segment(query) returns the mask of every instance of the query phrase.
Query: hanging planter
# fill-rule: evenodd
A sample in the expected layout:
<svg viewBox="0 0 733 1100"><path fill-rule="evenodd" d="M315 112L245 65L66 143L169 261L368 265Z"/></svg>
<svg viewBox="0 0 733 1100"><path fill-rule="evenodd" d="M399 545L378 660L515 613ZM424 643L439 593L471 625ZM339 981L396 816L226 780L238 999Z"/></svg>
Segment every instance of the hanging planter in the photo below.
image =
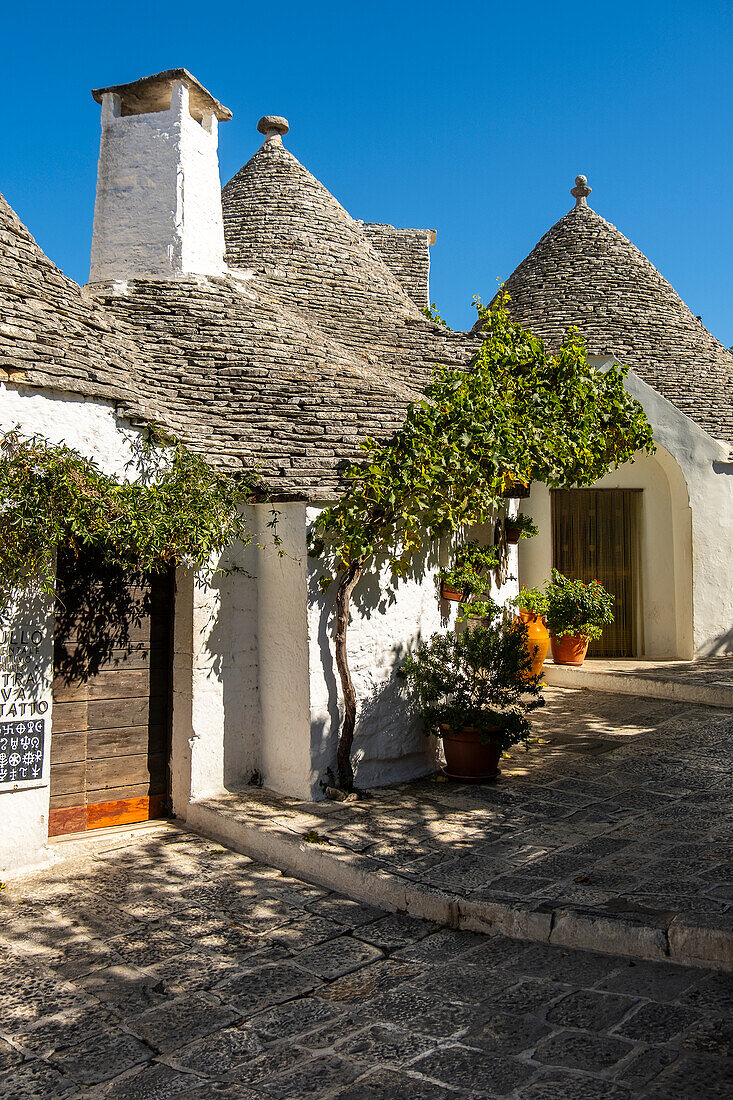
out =
<svg viewBox="0 0 733 1100"><path fill-rule="evenodd" d="M446 581L441 581L441 586L440 590L441 598L448 600L461 602L468 597L468 593L457 589L448 584Z"/></svg>
<svg viewBox="0 0 733 1100"><path fill-rule="evenodd" d="M524 482L514 478L509 475L505 475L503 484L502 497L506 499L527 499L530 495L531 481Z"/></svg>

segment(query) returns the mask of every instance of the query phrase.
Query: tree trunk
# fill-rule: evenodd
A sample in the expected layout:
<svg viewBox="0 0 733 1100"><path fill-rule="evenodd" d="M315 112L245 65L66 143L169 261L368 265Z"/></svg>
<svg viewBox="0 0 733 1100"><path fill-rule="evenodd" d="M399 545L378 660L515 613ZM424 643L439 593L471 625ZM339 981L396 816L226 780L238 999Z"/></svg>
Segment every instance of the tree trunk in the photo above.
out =
<svg viewBox="0 0 733 1100"><path fill-rule="evenodd" d="M349 618L351 595L363 572L363 563L359 562L351 565L342 575L338 584L336 606L335 656L342 687L345 709L344 718L340 732L337 754L339 784L341 788L350 791L353 787L354 776L350 758L353 741L356 717L356 697L348 664L347 645L347 631Z"/></svg>

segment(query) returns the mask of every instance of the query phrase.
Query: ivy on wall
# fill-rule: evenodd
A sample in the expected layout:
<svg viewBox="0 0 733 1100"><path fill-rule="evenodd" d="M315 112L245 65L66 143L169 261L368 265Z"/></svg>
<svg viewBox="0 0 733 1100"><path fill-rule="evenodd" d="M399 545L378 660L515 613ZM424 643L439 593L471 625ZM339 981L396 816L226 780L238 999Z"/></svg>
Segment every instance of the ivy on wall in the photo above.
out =
<svg viewBox="0 0 733 1100"><path fill-rule="evenodd" d="M234 541L250 542L241 506L254 498L252 482L216 469L174 439L152 428L134 442L130 482L105 474L93 460L64 445L53 445L40 436L26 437L14 430L0 437L0 608L4 607L13 592L31 589L53 592L57 551L95 550L108 565L143 572L158 572L175 565L206 568L212 557Z"/></svg>

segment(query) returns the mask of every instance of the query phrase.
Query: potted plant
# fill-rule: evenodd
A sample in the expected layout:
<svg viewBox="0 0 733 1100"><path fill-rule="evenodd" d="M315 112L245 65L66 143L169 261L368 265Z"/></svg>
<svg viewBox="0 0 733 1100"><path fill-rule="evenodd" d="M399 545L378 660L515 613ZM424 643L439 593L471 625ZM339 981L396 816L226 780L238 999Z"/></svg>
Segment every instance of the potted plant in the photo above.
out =
<svg viewBox="0 0 733 1100"><path fill-rule="evenodd" d="M499 564L496 549L492 546L483 547L474 539L457 548L452 565L448 568L441 569L439 573L441 596L445 599L467 602L474 596L487 592L490 588L490 572Z"/></svg>
<svg viewBox="0 0 733 1100"><path fill-rule="evenodd" d="M612 610L614 598L596 579L588 583L567 578L557 570L552 569L552 580L545 586L546 608L546 620L550 635L553 660L556 664L583 665L589 641L601 637L604 625L614 621Z"/></svg>
<svg viewBox="0 0 733 1100"><path fill-rule="evenodd" d="M505 536L508 544L517 544L521 538L530 538L539 534L539 530L530 517L520 512L514 517L505 516L504 525Z"/></svg>
<svg viewBox="0 0 733 1100"><path fill-rule="evenodd" d="M510 601L518 610L517 622L525 624L527 635L527 645L532 664L531 671L533 676L539 676L550 647L550 636L544 618L547 608L547 599L545 594L540 588L523 585L518 594Z"/></svg>
<svg viewBox="0 0 733 1100"><path fill-rule="evenodd" d="M543 703L539 677L531 676L524 624L520 630L500 616L498 606L493 602L493 615L486 625L456 634L436 634L428 641L420 643L415 652L407 657L396 674L406 685L412 711L422 717L425 733L442 738L446 759L445 774L451 778L473 782L496 778L501 753L513 745L526 740L531 729L527 714Z"/></svg>
<svg viewBox="0 0 733 1100"><path fill-rule="evenodd" d="M508 499L524 499L530 497L531 480L524 481L515 477L508 473L504 475L502 493L502 497Z"/></svg>

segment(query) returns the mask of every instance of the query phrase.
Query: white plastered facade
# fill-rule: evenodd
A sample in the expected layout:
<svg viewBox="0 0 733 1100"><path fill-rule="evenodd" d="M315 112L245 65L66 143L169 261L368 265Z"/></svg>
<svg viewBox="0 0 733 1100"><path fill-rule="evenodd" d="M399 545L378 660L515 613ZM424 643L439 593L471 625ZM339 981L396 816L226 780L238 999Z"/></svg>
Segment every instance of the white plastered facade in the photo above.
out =
<svg viewBox="0 0 733 1100"><path fill-rule="evenodd" d="M0 874L30 868L47 861L50 759L53 716L51 687L53 671L53 609L50 597L19 594L11 605L0 611L0 682L0 690L8 693L3 718L8 716L13 705L29 704L28 714L45 721L45 739L42 778L39 782L0 783ZM123 478L130 476L135 432L120 422L111 404L47 391L22 390L0 384L0 435L18 428L25 437L38 434L54 444L64 444L95 460L105 473ZM21 690L14 689L6 671L19 650L7 639L13 636L21 643L24 634L31 646L24 649L27 667L37 668L36 682ZM31 644L35 632L41 637L38 645ZM17 712L11 718L25 716Z"/></svg>
<svg viewBox="0 0 733 1100"><path fill-rule="evenodd" d="M632 373L627 376L627 390L641 403L652 426L658 452L653 456L642 455L595 483L597 488L634 488L642 490L641 529L641 657L691 659L696 656L733 653L733 560L728 549L733 545L733 469L727 447L714 439L653 389ZM550 492L544 485L536 485L523 508L538 524L541 535L520 545L520 581L530 586L541 584L550 574L552 562Z"/></svg>
<svg viewBox="0 0 733 1100"><path fill-rule="evenodd" d="M90 274L90 283L141 278L172 279L184 274L217 275L224 274L224 235L218 160L218 122L213 112L207 112L202 125L190 115L188 87L181 80L172 83L170 110L143 114L121 115L119 98L113 91L104 94Z"/></svg>

